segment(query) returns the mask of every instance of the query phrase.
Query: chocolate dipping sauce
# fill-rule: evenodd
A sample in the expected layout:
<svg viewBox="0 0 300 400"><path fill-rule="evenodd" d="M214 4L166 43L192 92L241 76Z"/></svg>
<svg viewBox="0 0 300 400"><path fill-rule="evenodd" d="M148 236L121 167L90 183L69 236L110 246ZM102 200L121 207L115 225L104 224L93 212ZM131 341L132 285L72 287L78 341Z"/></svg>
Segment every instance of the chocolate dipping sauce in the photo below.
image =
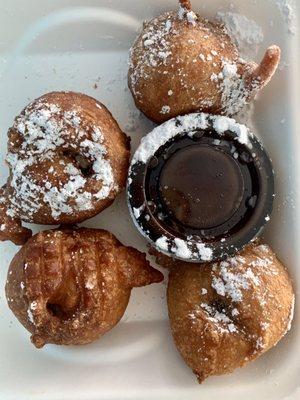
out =
<svg viewBox="0 0 300 400"><path fill-rule="evenodd" d="M274 182L272 165L260 142L251 134L242 140L237 135L241 126L236 123L232 125L236 132L227 129L220 133L215 130L212 122L217 118L204 115L208 121L206 129L195 129L187 130L187 123L181 123L186 130L180 132L179 120L185 122L185 117L174 118L174 125L179 132L156 149L146 162L132 162L128 188L129 204L135 222L138 228L159 250L176 258L197 262L221 259L234 254L257 236L268 219L271 212L274 194Z"/></svg>
<svg viewBox="0 0 300 400"><path fill-rule="evenodd" d="M174 153L167 161L161 172L159 183L159 187L165 210L171 214L182 224L197 229L207 229L218 226L229 220L239 208L243 199L244 185L244 179L238 161L221 149L207 145L190 145Z"/></svg>

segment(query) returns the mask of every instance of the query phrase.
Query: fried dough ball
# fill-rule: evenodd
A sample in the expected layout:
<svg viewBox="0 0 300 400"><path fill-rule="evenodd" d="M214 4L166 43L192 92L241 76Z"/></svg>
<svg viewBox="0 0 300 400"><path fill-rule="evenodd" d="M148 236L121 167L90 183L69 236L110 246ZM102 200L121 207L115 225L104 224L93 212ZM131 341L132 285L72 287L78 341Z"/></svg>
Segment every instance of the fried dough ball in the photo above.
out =
<svg viewBox="0 0 300 400"><path fill-rule="evenodd" d="M217 263L199 265L175 261L163 255L158 255L158 263L171 269L167 291L169 315L172 333L176 345L187 365L194 371L200 383L210 376L227 374L255 359L277 344L290 328L293 316L294 300L294 294L290 278L285 268L268 245L250 244L239 255Z"/></svg>
<svg viewBox="0 0 300 400"><path fill-rule="evenodd" d="M129 162L129 144L128 139L105 106L89 96L71 92L53 92L45 95L29 104L16 119L8 134L8 153L6 158L10 171L10 175L6 185L0 191L0 240L11 240L18 244L25 243L30 232L21 228L21 221L33 223L52 225L77 223L94 216L109 206L125 185Z"/></svg>
<svg viewBox="0 0 300 400"><path fill-rule="evenodd" d="M158 123L165 121L179 115L200 111L215 114L234 115L247 103L269 82L276 70L280 59L280 49L276 45L268 48L260 65L253 62L246 62L239 58L238 50L223 25L217 22L211 22L192 11L190 1L181 1L179 12L167 12L145 23L142 31L131 48L128 82L137 107L149 118Z"/></svg>
<svg viewBox="0 0 300 400"><path fill-rule="evenodd" d="M144 254L132 248L123 246L111 233L101 230L81 228L77 230L64 229L45 231L34 236L23 246L14 258L10 266L6 286L6 295L9 307L24 327L32 334L31 339L34 345L39 349L48 343L63 345L76 345L89 343L97 339L115 326L124 314L130 297L131 289L162 281L164 275L151 267Z"/></svg>

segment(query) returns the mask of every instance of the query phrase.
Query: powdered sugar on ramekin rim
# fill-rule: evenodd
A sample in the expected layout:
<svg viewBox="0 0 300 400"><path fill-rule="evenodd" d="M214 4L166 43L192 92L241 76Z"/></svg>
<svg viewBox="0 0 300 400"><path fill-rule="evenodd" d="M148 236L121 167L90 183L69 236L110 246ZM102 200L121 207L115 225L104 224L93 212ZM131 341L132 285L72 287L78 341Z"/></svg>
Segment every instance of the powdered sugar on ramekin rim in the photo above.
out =
<svg viewBox="0 0 300 400"><path fill-rule="evenodd" d="M218 116L202 113L194 113L183 116L180 116L172 119L155 128L155 129L142 139L141 143L134 155L129 172L128 185L129 191L133 181L132 168L135 164L141 163L146 164L155 155L159 148L178 135L188 134L191 138L197 131L212 129L221 137L229 131L233 134L233 138L241 144L251 148L252 146L249 138L254 136L245 125L240 124L233 119L223 116ZM202 241L193 237L186 238L161 236L156 240L154 244L157 250L168 255L172 254L175 258L186 260L198 260L204 262L210 262L214 257L213 248ZM137 221L141 215L141 210L144 210L144 204L139 207L131 210L133 218ZM148 237L147 233L143 231L143 235ZM141 226L137 223L138 229L141 230Z"/></svg>
<svg viewBox="0 0 300 400"><path fill-rule="evenodd" d="M134 155L131 166L138 162L146 164L152 156L154 156L158 149L170 140L180 134L191 132L198 130L204 130L212 127L221 138L225 132L230 131L235 135L235 139L241 144L251 146L249 139L253 135L245 125L240 124L232 118L221 116L216 116L204 113L193 113L185 116L180 116L172 119L155 128L155 129L142 139L141 143Z"/></svg>

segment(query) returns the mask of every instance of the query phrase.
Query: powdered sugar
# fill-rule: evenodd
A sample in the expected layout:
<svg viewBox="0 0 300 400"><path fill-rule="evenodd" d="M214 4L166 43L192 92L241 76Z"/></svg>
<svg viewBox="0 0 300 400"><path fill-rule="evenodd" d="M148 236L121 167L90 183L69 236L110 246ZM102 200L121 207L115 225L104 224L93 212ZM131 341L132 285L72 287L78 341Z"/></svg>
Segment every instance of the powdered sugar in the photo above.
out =
<svg viewBox="0 0 300 400"><path fill-rule="evenodd" d="M203 261L211 261L213 257L213 252L211 248L203 243L199 243L199 241L196 245L201 259Z"/></svg>
<svg viewBox="0 0 300 400"><path fill-rule="evenodd" d="M262 42L264 38L263 29L254 21L249 19L245 16L237 13L231 12L221 12L221 11L217 13L216 18L222 22L225 26L228 33L233 41L237 46L239 50L240 56L247 59L256 55L259 46Z"/></svg>
<svg viewBox="0 0 300 400"><path fill-rule="evenodd" d="M231 313L234 318L236 316L239 315L239 312L237 308L234 308Z"/></svg>
<svg viewBox="0 0 300 400"><path fill-rule="evenodd" d="M36 310L38 306L38 305L37 301L32 301L30 304L30 310Z"/></svg>
<svg viewBox="0 0 300 400"><path fill-rule="evenodd" d="M36 309L37 311L38 305L37 301L32 301L29 305L28 310L27 308L27 313L28 319L32 324L36 323L34 321L34 313L33 313Z"/></svg>
<svg viewBox="0 0 300 400"><path fill-rule="evenodd" d="M133 208L133 212L134 216L136 219L140 218L141 215L145 207L144 203L141 207L137 208Z"/></svg>
<svg viewBox="0 0 300 400"><path fill-rule="evenodd" d="M178 16L180 20L182 20L186 19L188 23L192 25L193 26L197 25L196 24L197 19L197 15L191 10L187 10L185 7L181 6L180 7L178 12Z"/></svg>
<svg viewBox="0 0 300 400"><path fill-rule="evenodd" d="M238 124L233 124L232 119L225 117L220 116L220 117L214 119L213 125L214 129L221 135L226 131L230 131L236 133L238 142L245 145L249 143L249 132L248 128L244 125Z"/></svg>
<svg viewBox="0 0 300 400"><path fill-rule="evenodd" d="M295 1L293 0L276 0L276 4L284 20L287 25L289 33L294 34L296 33L296 20L295 5Z"/></svg>
<svg viewBox="0 0 300 400"><path fill-rule="evenodd" d="M38 102L30 104L16 120L13 129L19 136L21 144L12 144L12 149L7 155L7 161L12 173L10 184L13 189L14 193L10 200L11 206L6 214L13 216L23 214L25 219L31 218L45 203L51 210L52 218L57 219L62 214L71 214L78 211L85 211L93 208L92 201L96 199L106 199L112 191L116 189L112 168L107 158L107 152L100 126L86 126L80 117L81 109L63 111L59 106L40 99ZM63 176L61 171L57 172L54 163L47 171L44 176L45 183L41 184L40 170L41 166L49 161L56 160L59 152L67 156L60 155L60 164L63 168ZM99 188L98 192L91 191L89 180L80 170L80 166L83 161L86 164L91 166L91 178ZM71 158L73 153L76 161L66 161ZM55 176L60 176L62 180L58 182ZM77 157L81 158L78 162Z"/></svg>
<svg viewBox="0 0 300 400"><path fill-rule="evenodd" d="M168 238L164 236L163 236L158 239L157 240L155 244L158 249L164 252L167 252L168 250L169 245L168 242Z"/></svg>
<svg viewBox="0 0 300 400"><path fill-rule="evenodd" d="M130 51L129 64L132 69L132 73L130 75L130 80L132 88L135 92L135 85L141 76L147 77L147 69L150 67L155 67L167 64L168 58L172 54L169 41L168 36L172 28L172 23L171 19L161 20L157 18L155 27L149 24L148 28L141 38L138 38ZM134 67L132 56L133 58L133 49L139 44L141 48L141 57L138 61L138 65Z"/></svg>
<svg viewBox="0 0 300 400"><path fill-rule="evenodd" d="M175 253L178 258L187 259L191 258L192 254L190 249L189 249L187 244L184 240L177 238L174 239L175 246L176 247L172 248L172 252Z"/></svg>
<svg viewBox="0 0 300 400"><path fill-rule="evenodd" d="M238 331L238 330L233 321L226 315L225 310L221 312L219 311L215 308L205 303L201 303L201 308L206 311L209 315L208 320L214 323L217 329L222 332L226 332L233 333Z"/></svg>
<svg viewBox="0 0 300 400"><path fill-rule="evenodd" d="M170 109L171 110L169 106L168 105L164 105L161 110L160 113L162 114L166 114L170 113Z"/></svg>
<svg viewBox="0 0 300 400"><path fill-rule="evenodd" d="M92 274L88 279L86 283L85 282L85 287L89 290L91 290L95 288L97 284L97 278L96 274Z"/></svg>
<svg viewBox="0 0 300 400"><path fill-rule="evenodd" d="M259 337L256 341L256 349L260 350L263 349L264 349L265 345L264 346L264 341L262 337Z"/></svg>
<svg viewBox="0 0 300 400"><path fill-rule="evenodd" d="M251 278L246 272L245 274L239 273L233 273L227 268L231 265L227 262L221 262L220 267L219 276L214 276L212 280L212 287L216 290L217 294L224 297L228 297L234 302L241 302L243 299L243 290L248 290L250 287L250 283Z"/></svg>
<svg viewBox="0 0 300 400"><path fill-rule="evenodd" d="M189 260L194 259L204 261L211 261L213 257L213 252L211 248L207 245L192 237L187 238L187 240L183 240L182 238L174 237L170 238L163 236L156 240L155 245L158 250L167 254L172 254L177 258L185 260ZM197 251L191 249L195 243Z"/></svg>
<svg viewBox="0 0 300 400"><path fill-rule="evenodd" d="M31 310L30 307L27 311L28 320L33 324L34 324L34 318Z"/></svg>
<svg viewBox="0 0 300 400"><path fill-rule="evenodd" d="M266 322L263 322L259 325L261 325L261 327L264 331L268 329L270 325L270 324Z"/></svg>
<svg viewBox="0 0 300 400"><path fill-rule="evenodd" d="M255 91L259 89L260 86L258 82L253 81L250 87L246 87L244 77L239 74L237 65L238 64L222 60L222 71L218 74L213 73L210 79L218 85L221 96L221 101L223 112L228 115L233 115L245 107L249 100L250 92L252 96Z"/></svg>
<svg viewBox="0 0 300 400"><path fill-rule="evenodd" d="M153 156L160 147L176 136L181 134L188 133L198 130L204 130L213 127L221 137L228 130L236 135L236 140L243 144L249 144L249 137L253 135L246 126L237 123L234 119L222 116L217 116L201 113L195 113L184 116L180 116L170 120L157 127L145 137L142 140L133 158L132 165L138 162L147 163L149 159Z"/></svg>

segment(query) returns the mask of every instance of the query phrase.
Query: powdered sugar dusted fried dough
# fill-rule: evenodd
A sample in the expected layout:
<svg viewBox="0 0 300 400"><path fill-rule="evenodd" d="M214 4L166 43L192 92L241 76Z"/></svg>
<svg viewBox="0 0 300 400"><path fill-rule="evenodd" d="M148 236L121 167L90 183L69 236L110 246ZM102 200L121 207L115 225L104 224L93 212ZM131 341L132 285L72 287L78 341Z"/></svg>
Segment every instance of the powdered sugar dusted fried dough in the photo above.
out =
<svg viewBox="0 0 300 400"><path fill-rule="evenodd" d="M138 108L153 121L162 122L178 115L199 111L217 114L234 115L247 103L269 82L277 67L280 59L280 49L276 46L271 46L267 51L260 65L253 62L248 63L241 59L236 46L221 23L209 21L192 11L190 1L181 1L179 12L168 12L153 19L145 24L141 33L133 45L130 55L130 67L128 77L129 85Z"/></svg>
<svg viewBox="0 0 300 400"><path fill-rule="evenodd" d="M3 204L1 212L1 223L5 228L0 238L14 240L14 233L6 228L6 215L18 226L22 225L20 221L47 224L70 224L80 222L97 214L110 205L125 184L128 169L129 155L128 139L105 106L89 96L71 92L54 92L45 95L29 104L16 119L8 134L9 138L7 160L11 172L6 186L2 191Z"/></svg>
<svg viewBox="0 0 300 400"><path fill-rule="evenodd" d="M168 290L168 304L171 327L175 343L183 358L197 376L200 382L213 375L227 374L260 356L276 344L286 333L290 328L293 316L294 296L291 281L286 270L270 248L265 245L253 244L248 246L237 256L222 262L198 265L174 261L169 277ZM170 268L172 263L166 256L160 256L158 262Z"/></svg>
<svg viewBox="0 0 300 400"><path fill-rule="evenodd" d="M32 334L31 339L35 346L39 348L48 343L69 345L90 343L100 337L116 325L123 315L127 306L132 288L151 284L162 281L164 275L151 267L144 254L132 248L123 246L111 233L101 230L86 229L82 228L77 230L63 230L45 231L31 238L20 250L10 265L6 287L6 294L9 307L24 327Z"/></svg>

